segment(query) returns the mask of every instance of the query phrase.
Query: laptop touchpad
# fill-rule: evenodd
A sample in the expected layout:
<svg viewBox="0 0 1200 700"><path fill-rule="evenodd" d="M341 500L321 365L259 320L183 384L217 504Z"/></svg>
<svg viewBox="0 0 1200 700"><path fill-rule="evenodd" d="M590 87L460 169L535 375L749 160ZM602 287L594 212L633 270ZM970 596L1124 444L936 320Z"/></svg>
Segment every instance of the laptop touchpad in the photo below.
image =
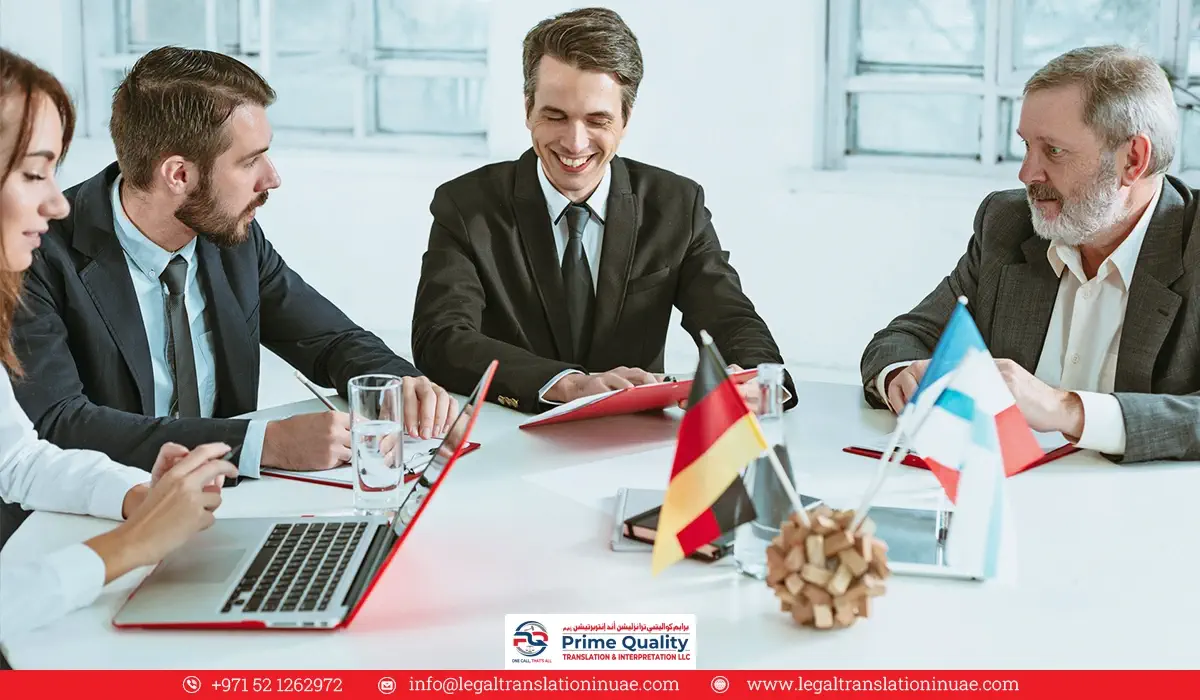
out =
<svg viewBox="0 0 1200 700"><path fill-rule="evenodd" d="M238 565L247 550L239 548L205 548L183 552L167 559L155 574L157 579L163 583L222 583L238 570Z"/></svg>

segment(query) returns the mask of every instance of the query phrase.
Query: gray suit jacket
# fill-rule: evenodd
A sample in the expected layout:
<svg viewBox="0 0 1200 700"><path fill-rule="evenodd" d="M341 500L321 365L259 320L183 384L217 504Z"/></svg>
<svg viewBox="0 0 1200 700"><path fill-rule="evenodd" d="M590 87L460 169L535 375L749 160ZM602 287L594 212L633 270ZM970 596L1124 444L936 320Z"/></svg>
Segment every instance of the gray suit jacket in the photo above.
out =
<svg viewBox="0 0 1200 700"><path fill-rule="evenodd" d="M1114 393L1122 409L1126 435L1126 453L1114 461L1136 462L1163 459L1200 460L1200 240L1195 219L1197 191L1168 175L1147 231L1133 275L1118 353ZM1024 189L991 193L978 208L968 249L952 272L911 311L898 317L874 336L865 349L860 366L867 400L874 408L887 406L874 388L877 375L892 362L929 358L959 296L967 296L968 308L993 356L1013 360L1032 373L1036 370L1060 283L1046 256L1049 243L1035 234Z"/></svg>

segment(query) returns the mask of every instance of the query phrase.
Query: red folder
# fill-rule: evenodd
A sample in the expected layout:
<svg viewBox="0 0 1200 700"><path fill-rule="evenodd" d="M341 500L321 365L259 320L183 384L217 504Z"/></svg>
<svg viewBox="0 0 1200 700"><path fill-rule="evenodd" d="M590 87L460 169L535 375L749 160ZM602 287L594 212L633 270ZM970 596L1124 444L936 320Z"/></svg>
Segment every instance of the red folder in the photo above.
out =
<svg viewBox="0 0 1200 700"><path fill-rule="evenodd" d="M593 418L636 413L663 409L676 406L688 397L692 383L690 379L635 386L581 399L555 408L525 422L520 427L524 429ZM730 379L739 385L757 376L757 369L750 369L730 374Z"/></svg>
<svg viewBox="0 0 1200 700"><path fill-rule="evenodd" d="M1037 460L1019 471L1023 471L1037 467L1073 453L1077 452L1081 449L1069 443L1047 452L1043 458ZM850 446L842 450L847 453L867 457L878 460L883 455L881 451L869 448ZM908 451L901 461L903 465L925 469L929 469L928 465L920 457Z"/></svg>

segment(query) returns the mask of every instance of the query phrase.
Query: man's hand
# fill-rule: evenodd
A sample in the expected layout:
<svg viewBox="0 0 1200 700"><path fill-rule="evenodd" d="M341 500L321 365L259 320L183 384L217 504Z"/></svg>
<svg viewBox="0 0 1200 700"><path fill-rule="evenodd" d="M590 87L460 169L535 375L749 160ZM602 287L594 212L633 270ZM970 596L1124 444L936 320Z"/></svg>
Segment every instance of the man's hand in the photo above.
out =
<svg viewBox="0 0 1200 700"><path fill-rule="evenodd" d="M422 376L418 377L409 376L402 379L404 422L404 430L414 439L430 439L444 436L458 413L458 403L446 390Z"/></svg>
<svg viewBox="0 0 1200 700"><path fill-rule="evenodd" d="M918 360L905 367L894 370L890 376L885 379L886 398L892 411L898 414L916 392L922 378L929 364L929 360Z"/></svg>
<svg viewBox="0 0 1200 700"><path fill-rule="evenodd" d="M996 364L1019 408L1032 429L1038 432L1059 432L1075 440L1083 433L1084 418L1082 400L1074 393L1049 386L1031 374L1016 362L1008 359L997 359Z"/></svg>
<svg viewBox="0 0 1200 700"><path fill-rule="evenodd" d="M350 445L350 425L348 413L328 411L326 412L299 415L284 420L272 421L267 425L261 459L262 465L297 471L319 471L349 463L351 458Z"/></svg>
<svg viewBox="0 0 1200 700"><path fill-rule="evenodd" d="M657 377L639 368L629 368L622 366L607 372L587 375L581 374L571 374L562 378L549 389L544 396L545 400L560 403L567 403L582 397L640 385L660 383Z"/></svg>

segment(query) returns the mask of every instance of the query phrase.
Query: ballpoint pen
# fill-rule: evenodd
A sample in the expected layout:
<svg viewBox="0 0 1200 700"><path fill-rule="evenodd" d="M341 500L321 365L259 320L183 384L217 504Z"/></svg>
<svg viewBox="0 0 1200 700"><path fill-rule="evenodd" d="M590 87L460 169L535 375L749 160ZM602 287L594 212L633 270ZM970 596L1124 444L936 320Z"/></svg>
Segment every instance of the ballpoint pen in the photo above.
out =
<svg viewBox="0 0 1200 700"><path fill-rule="evenodd" d="M337 409L327 397L320 393L319 388L307 379L303 374L296 370L294 373L295 377L307 388L331 411L337 411Z"/></svg>

